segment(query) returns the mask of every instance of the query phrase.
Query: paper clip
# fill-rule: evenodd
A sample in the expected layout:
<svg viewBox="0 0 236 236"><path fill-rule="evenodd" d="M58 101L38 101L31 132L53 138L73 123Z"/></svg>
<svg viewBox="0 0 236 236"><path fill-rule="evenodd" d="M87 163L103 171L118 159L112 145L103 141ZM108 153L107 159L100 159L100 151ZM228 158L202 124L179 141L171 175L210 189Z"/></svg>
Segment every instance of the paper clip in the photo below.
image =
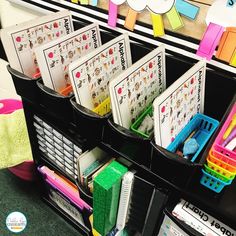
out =
<svg viewBox="0 0 236 236"><path fill-rule="evenodd" d="M219 42L224 31L224 27L221 26L213 23L210 23L207 28L201 41L199 45L199 47L196 54L199 56L200 56L209 60L211 59Z"/></svg>

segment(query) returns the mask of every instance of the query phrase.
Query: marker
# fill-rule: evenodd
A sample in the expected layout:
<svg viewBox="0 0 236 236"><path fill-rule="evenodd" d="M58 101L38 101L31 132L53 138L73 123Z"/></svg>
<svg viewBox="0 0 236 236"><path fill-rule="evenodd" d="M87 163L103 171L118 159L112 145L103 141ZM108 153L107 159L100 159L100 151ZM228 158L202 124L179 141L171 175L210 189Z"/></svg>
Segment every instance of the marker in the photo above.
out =
<svg viewBox="0 0 236 236"><path fill-rule="evenodd" d="M236 113L232 116L232 120L223 136L223 140L225 140L229 135L235 126L236 124Z"/></svg>

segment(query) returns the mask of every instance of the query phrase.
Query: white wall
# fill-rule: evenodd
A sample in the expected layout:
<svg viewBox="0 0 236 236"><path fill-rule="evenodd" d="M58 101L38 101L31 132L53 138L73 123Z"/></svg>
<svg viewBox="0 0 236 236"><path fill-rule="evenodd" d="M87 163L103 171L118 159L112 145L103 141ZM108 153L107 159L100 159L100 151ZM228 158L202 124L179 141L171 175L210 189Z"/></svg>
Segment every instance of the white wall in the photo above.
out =
<svg viewBox="0 0 236 236"><path fill-rule="evenodd" d="M1 23L3 28L19 23L30 20L40 15L38 13L18 6L18 5L10 3L6 0L0 0L0 15ZM6 69L7 62L1 59L0 60L0 99L5 98L17 98L12 80L10 75Z"/></svg>

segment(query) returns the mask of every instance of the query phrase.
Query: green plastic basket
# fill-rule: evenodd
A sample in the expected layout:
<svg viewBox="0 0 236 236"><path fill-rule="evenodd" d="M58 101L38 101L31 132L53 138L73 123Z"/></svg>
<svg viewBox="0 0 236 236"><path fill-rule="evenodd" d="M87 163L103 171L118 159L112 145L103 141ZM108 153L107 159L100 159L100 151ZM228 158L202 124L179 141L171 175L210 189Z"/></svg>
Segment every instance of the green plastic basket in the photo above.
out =
<svg viewBox="0 0 236 236"><path fill-rule="evenodd" d="M233 176L229 178L223 175L222 175L218 172L212 169L208 166L206 164L204 165L206 172L219 179L225 182L227 182L233 179L234 179L235 176Z"/></svg>
<svg viewBox="0 0 236 236"><path fill-rule="evenodd" d="M153 107L151 104L136 120L131 126L130 129L137 134L143 137L147 138L151 137L150 136L153 132L149 134L144 133L138 130L138 129L143 121L144 119L148 114L152 116L153 114Z"/></svg>

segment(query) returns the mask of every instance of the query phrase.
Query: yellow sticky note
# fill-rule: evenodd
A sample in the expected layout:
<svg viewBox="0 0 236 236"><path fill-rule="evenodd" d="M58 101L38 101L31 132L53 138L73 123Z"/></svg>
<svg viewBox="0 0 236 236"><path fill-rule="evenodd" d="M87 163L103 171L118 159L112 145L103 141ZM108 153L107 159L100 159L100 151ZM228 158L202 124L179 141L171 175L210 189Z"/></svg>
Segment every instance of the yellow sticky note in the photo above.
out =
<svg viewBox="0 0 236 236"><path fill-rule="evenodd" d="M184 26L184 24L180 15L177 11L174 5L170 11L166 13L168 19L173 30L176 30Z"/></svg>
<svg viewBox="0 0 236 236"><path fill-rule="evenodd" d="M89 3L89 1L87 0L80 0L81 5L88 5Z"/></svg>
<svg viewBox="0 0 236 236"><path fill-rule="evenodd" d="M163 36L165 34L164 30L164 26L162 16L158 14L151 13L153 28L154 37Z"/></svg>
<svg viewBox="0 0 236 236"><path fill-rule="evenodd" d="M231 59L230 64L232 66L236 67L236 49L235 47L234 53Z"/></svg>
<svg viewBox="0 0 236 236"><path fill-rule="evenodd" d="M129 8L126 18L125 22L124 27L132 31L134 30L134 28L136 21L137 15L138 13L132 9L130 8Z"/></svg>
<svg viewBox="0 0 236 236"><path fill-rule="evenodd" d="M78 4L79 0L71 0L72 3L74 3Z"/></svg>

